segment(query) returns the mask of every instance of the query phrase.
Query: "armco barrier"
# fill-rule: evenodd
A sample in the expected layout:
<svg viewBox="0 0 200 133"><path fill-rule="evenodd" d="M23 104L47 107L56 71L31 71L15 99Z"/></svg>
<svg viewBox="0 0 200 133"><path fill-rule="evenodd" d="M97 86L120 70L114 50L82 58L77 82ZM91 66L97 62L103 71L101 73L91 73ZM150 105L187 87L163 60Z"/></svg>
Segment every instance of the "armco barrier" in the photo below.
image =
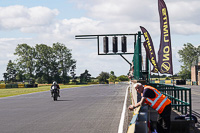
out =
<svg viewBox="0 0 200 133"><path fill-rule="evenodd" d="M25 84L25 88L31 88L35 86L31 84Z"/></svg>
<svg viewBox="0 0 200 133"><path fill-rule="evenodd" d="M12 85L10 84L6 84L6 88L12 88Z"/></svg>
<svg viewBox="0 0 200 133"><path fill-rule="evenodd" d="M18 84L11 84L12 88L18 88Z"/></svg>
<svg viewBox="0 0 200 133"><path fill-rule="evenodd" d="M25 86L24 84L25 88L29 88L38 87L38 84L25 84Z"/></svg>
<svg viewBox="0 0 200 133"><path fill-rule="evenodd" d="M0 84L0 88L2 89L6 88L6 85L4 84Z"/></svg>
<svg viewBox="0 0 200 133"><path fill-rule="evenodd" d="M174 80L165 80L165 84L171 84L173 81Z"/></svg>
<svg viewBox="0 0 200 133"><path fill-rule="evenodd" d="M18 88L18 84L7 84L6 83L5 88Z"/></svg>
<svg viewBox="0 0 200 133"><path fill-rule="evenodd" d="M176 80L176 85L186 85L186 80Z"/></svg>
<svg viewBox="0 0 200 133"><path fill-rule="evenodd" d="M18 88L24 88L26 86L23 84L18 84Z"/></svg>
<svg viewBox="0 0 200 133"><path fill-rule="evenodd" d="M33 85L35 86L31 85L19 84L0 84L0 89L11 88L23 88L27 87L25 88L30 87L38 87L38 84Z"/></svg>
<svg viewBox="0 0 200 133"><path fill-rule="evenodd" d="M181 81L175 80L152 80L149 82L153 83L157 83L166 84L175 84L173 85L177 84L175 85L181 85L181 84L184 85L184 84L189 85L197 85L197 82L188 80L184 81L180 84L180 82Z"/></svg>

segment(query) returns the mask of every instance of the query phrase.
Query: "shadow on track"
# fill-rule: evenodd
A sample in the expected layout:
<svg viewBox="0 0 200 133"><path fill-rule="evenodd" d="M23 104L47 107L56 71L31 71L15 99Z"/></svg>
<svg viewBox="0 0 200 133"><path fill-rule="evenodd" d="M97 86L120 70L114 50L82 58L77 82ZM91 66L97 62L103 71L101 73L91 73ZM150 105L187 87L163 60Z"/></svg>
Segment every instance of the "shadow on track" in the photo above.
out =
<svg viewBox="0 0 200 133"><path fill-rule="evenodd" d="M74 101L72 100L56 100L58 101L62 101L60 102L65 101Z"/></svg>

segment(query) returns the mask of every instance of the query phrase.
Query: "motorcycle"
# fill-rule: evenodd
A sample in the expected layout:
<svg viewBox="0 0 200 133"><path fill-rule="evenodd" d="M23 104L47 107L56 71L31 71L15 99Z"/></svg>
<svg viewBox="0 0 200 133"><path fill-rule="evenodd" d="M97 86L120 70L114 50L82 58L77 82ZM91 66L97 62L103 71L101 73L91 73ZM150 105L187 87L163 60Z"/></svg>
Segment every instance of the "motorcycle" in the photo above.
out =
<svg viewBox="0 0 200 133"><path fill-rule="evenodd" d="M54 101L57 101L58 95L58 89L53 87L52 86L51 92L52 90L52 96Z"/></svg>

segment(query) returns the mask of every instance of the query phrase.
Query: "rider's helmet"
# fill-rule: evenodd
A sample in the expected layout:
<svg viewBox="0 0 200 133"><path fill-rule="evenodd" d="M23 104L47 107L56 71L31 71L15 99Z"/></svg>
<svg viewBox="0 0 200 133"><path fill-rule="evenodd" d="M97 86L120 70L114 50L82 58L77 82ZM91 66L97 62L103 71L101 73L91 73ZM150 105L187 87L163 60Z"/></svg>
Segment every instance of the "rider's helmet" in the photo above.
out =
<svg viewBox="0 0 200 133"><path fill-rule="evenodd" d="M53 85L57 85L57 82L55 81L54 80Z"/></svg>

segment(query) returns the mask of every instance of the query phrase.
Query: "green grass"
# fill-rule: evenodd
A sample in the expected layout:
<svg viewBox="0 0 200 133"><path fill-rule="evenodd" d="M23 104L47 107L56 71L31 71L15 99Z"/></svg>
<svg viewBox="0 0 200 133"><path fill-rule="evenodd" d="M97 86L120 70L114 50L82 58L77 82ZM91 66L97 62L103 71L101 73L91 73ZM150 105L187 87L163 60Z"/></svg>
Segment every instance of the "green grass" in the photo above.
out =
<svg viewBox="0 0 200 133"><path fill-rule="evenodd" d="M50 86L40 86L42 87L34 88L14 88L0 89L0 97L6 97L19 95L24 94L28 94L37 92L48 91L50 90ZM71 88L85 86L89 86L87 85L61 85L60 87L61 89L66 88Z"/></svg>

